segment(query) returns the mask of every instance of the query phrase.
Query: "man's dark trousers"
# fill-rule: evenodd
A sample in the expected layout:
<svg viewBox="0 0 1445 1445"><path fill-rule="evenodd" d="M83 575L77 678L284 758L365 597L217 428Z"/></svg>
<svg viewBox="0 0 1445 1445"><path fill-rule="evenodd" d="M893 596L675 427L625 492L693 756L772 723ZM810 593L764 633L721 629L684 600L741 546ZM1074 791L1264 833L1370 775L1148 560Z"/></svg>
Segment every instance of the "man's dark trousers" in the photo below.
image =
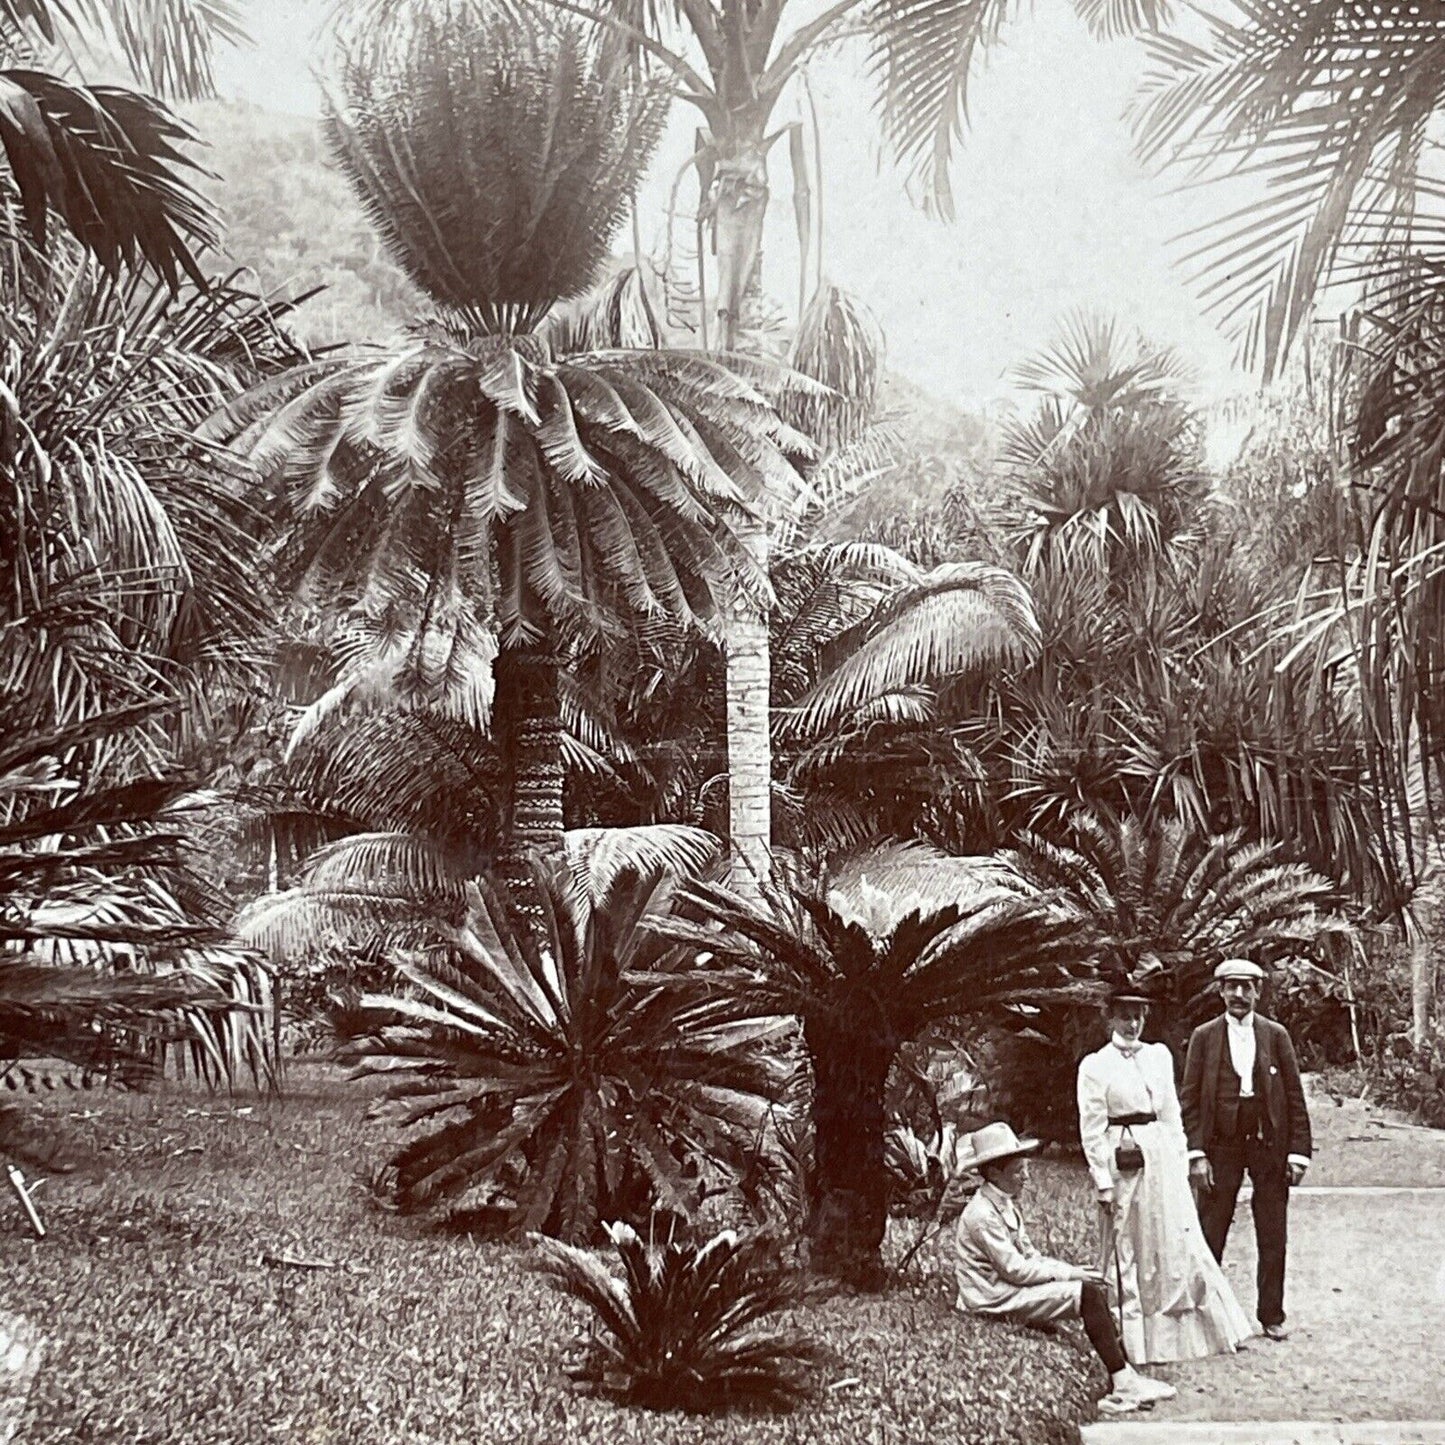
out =
<svg viewBox="0 0 1445 1445"><path fill-rule="evenodd" d="M1252 1208L1258 1252L1257 1314L1262 1326L1284 1323L1283 1294L1286 1262L1287 1210L1290 1189L1286 1146L1269 1138L1269 1127L1257 1100L1239 1100L1236 1126L1228 1137L1216 1137L1206 1149L1214 1179L1213 1189L1201 1191L1199 1209L1203 1231L1216 1260L1222 1259L1243 1176L1247 1170L1253 1187Z"/></svg>

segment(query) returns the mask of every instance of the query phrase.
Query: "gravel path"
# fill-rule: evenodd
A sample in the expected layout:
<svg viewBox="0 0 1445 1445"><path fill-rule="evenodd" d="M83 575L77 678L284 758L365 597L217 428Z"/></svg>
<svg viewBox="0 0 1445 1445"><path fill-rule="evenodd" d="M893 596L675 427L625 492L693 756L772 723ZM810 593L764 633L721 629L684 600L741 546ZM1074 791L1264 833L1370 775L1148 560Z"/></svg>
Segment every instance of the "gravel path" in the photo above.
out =
<svg viewBox="0 0 1445 1445"><path fill-rule="evenodd" d="M1279 1345L1257 1338L1242 1353L1154 1371L1179 1386L1179 1399L1157 1408L1139 1423L1138 1440L1147 1440L1151 1421L1445 1421L1445 1131L1390 1127L1379 1111L1352 1099L1338 1103L1314 1091L1310 1107L1316 1130L1316 1156L1307 1184L1291 1200L1286 1306L1292 1336ZM1255 1251L1249 1208L1241 1201L1224 1262L1246 1313L1253 1315ZM1381 1185L1408 1186L1411 1192L1378 1193Z"/></svg>

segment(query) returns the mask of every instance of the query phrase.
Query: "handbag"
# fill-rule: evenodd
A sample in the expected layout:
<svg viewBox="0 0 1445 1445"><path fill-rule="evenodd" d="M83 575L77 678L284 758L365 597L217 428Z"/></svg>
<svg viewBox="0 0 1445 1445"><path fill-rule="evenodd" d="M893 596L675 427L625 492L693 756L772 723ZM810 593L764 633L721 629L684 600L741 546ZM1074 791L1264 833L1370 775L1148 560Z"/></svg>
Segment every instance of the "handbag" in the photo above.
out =
<svg viewBox="0 0 1445 1445"><path fill-rule="evenodd" d="M1134 1173L1143 1170L1145 1162L1143 1152L1133 1137L1130 1127L1125 1125L1121 1137L1120 1142L1115 1151L1115 1167L1120 1174Z"/></svg>

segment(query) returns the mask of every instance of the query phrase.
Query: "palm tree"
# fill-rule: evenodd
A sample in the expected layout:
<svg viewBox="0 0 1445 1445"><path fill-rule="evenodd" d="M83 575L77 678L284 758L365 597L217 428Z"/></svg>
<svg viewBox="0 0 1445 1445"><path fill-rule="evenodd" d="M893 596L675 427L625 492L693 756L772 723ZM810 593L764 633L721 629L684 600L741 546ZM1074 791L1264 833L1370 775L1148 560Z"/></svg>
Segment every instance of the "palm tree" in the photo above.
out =
<svg viewBox="0 0 1445 1445"><path fill-rule="evenodd" d="M1414 832L1434 851L1433 820L1421 821L1419 803L1439 789L1444 732L1437 680L1445 660L1439 625L1445 585L1439 558L1441 489L1439 464L1441 259L1433 132L1445 107L1445 19L1435 5L1251 2L1212 22L1203 42L1160 45L1157 87L1140 114L1141 141L1150 153L1170 153L1207 175L1217 159L1264 191L1262 201L1222 217L1201 247L1202 277L1241 336L1244 355L1268 376L1278 373L1323 289L1340 283L1365 303L1341 328L1341 430L1349 436L1351 469L1374 505L1360 565L1323 581L1297 631L1327 671L1346 658L1356 678L1373 770L1392 800L1393 821L1409 852Z"/></svg>
<svg viewBox="0 0 1445 1445"><path fill-rule="evenodd" d="M183 272L199 285L204 279L194 251L219 244L214 213L191 184L199 169L184 149L197 139L189 127L158 101L128 88L106 85L87 86L52 70L52 62L81 48L99 48L117 55L140 83L156 94L180 100L201 99L213 93L212 54L216 43L244 40L235 5L226 0L11 0L0 8L0 107L6 115L0 133L8 173L0 181L8 203L17 202L32 242L44 246L52 212L112 276L124 267L148 264L175 290ZM13 205L6 204L5 234L9 237Z"/></svg>
<svg viewBox="0 0 1445 1445"><path fill-rule="evenodd" d="M389 1165L390 1192L403 1210L431 1210L461 1195L497 1208L511 1225L578 1242L595 1242L603 1220L643 1220L653 1202L689 1217L707 1191L721 1187L743 1160L785 1078L764 1046L778 1025L740 1022L744 1009L695 973L684 949L669 944L648 926L668 905L663 877L627 868L587 883L565 862L535 863L534 896L541 900L545 946L526 928L514 929L506 904L484 881L468 884L457 901L447 951L397 958L409 993L362 999L370 1020L354 1047L360 1073L377 1072L391 1080L385 1095L404 1125L441 1120L440 1127L409 1141Z"/></svg>
<svg viewBox="0 0 1445 1445"><path fill-rule="evenodd" d="M669 917L656 923L658 931L717 962L715 986L730 992L739 1008L754 1016L791 1015L799 1018L813 1073L814 1174L808 1228L814 1267L863 1281L876 1277L887 1216L888 1176L885 1161L885 1085L898 1050L932 1023L962 1017L987 1018L1057 986L1065 977L1065 963L1082 961L1073 926L1005 880L988 862L932 856L925 887L889 887L888 858L860 862L839 882L825 869L789 867L785 882L765 882L756 899L702 881L679 886L678 901L703 921Z"/></svg>
<svg viewBox="0 0 1445 1445"><path fill-rule="evenodd" d="M211 1081L232 1083L246 1070L257 1083L274 1083L276 1062L269 1037L270 980L251 957L228 942L223 926L228 908L189 856L181 830L197 804L193 780L178 776L142 776L117 784L90 774L86 765L100 743L146 721L159 705L152 702L54 726L48 724L48 699L12 691L0 707L0 952L0 1061L6 1071L24 1059L59 1060L87 1073L136 1084L153 1071L164 1049L178 1046ZM10 1148L8 1117L0 1147Z"/></svg>
<svg viewBox="0 0 1445 1445"><path fill-rule="evenodd" d="M698 173L696 304L702 345L730 353L746 342L746 313L761 293L761 239L770 199L769 155L785 135L789 143L800 254L799 324L824 334L826 313L834 312L835 371L856 374L882 370L869 364L870 338L853 317L839 316L836 291L819 279L811 301L807 274L810 252L821 260L823 232L820 184L821 139L814 116L812 159L801 122L774 126L773 116L788 90L800 84L812 111L806 76L808 62L825 48L860 32L866 39L886 139L931 211L951 220L955 209L950 175L953 149L963 130L969 81L980 52L998 39L1012 17L1009 0L967 0L941 7L932 0L836 0L790 27L786 2L715 6L692 0L662 7L625 0L534 0L537 5L585 17L623 47L641 68L664 76L676 94L703 117L693 154L673 185L674 195L690 167ZM768 868L771 837L767 624L765 607L735 603L728 625L728 755L734 883L745 888ZM1076 11L1101 36L1155 28L1171 16L1169 0L1075 0ZM768 566L768 534L756 524L742 531L749 553L761 567ZM375 0L355 18L360 27L393 8L399 0ZM717 257L714 284L709 292L703 259L707 250ZM695 66L683 52L689 37L700 58ZM795 361L808 351L795 346Z"/></svg>
<svg viewBox="0 0 1445 1445"><path fill-rule="evenodd" d="M1243 828L1254 841L1285 841L1376 908L1397 908L1405 893L1389 802L1342 668L1318 674L1280 625L1292 615L1314 559L1307 553L1280 567L1263 563L1259 547L1242 545L1256 520L1207 481L1200 456L1198 419L1178 398L1178 360L1098 319L1075 317L1055 346L1018 369L1020 380L1045 392L1041 407L1009 429L1007 451L1027 512L1014 533L1020 564L1030 581L1043 635L1037 666L1005 677L998 720L973 725L970 742L999 772L1015 825L1034 828L1066 820L1078 808L1177 818L1204 833Z"/></svg>
<svg viewBox="0 0 1445 1445"><path fill-rule="evenodd" d="M156 714L186 741L206 724L207 709L259 674L259 638L267 623L267 592L257 583L263 519L243 498L244 481L235 459L195 436L200 422L259 377L294 363L300 355L278 323L285 312L222 279L201 290L186 286L174 297L154 280L109 278L74 245L55 245L46 263L5 268L0 278L0 374L18 422L0 437L0 466L10 483L0 496L0 532L14 541L0 552L0 610L10 690L33 700L45 696L45 729L160 698L179 703ZM178 739L131 729L112 738L149 767L161 762Z"/></svg>
<svg viewBox="0 0 1445 1445"><path fill-rule="evenodd" d="M384 18L348 50L328 128L335 154L391 253L439 309L412 337L382 351L348 353L301 368L230 415L231 437L252 456L289 528L284 578L329 615L348 669L332 700L379 690L434 706L444 701L471 724L491 726L507 765L501 869L523 903L532 884L524 855L559 856L562 837L560 664L580 647L623 636L633 623L665 619L708 630L740 587L764 585L732 528L748 514L748 496L792 485L791 455L809 451L747 380L703 357L650 351L568 352L565 315L552 338L542 324L551 306L590 285L658 134L664 110L656 89L626 79L607 56L566 28L528 30L465 0L436 0L413 15Z"/></svg>

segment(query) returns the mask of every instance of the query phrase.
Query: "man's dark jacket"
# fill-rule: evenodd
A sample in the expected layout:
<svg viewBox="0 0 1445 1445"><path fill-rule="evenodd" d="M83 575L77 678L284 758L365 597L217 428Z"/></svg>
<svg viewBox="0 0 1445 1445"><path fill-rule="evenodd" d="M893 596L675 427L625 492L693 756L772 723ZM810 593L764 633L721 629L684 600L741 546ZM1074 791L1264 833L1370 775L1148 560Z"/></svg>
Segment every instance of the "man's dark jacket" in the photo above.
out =
<svg viewBox="0 0 1445 1445"><path fill-rule="evenodd" d="M1311 1128L1296 1056L1288 1031L1281 1025L1256 1013L1253 1018L1256 1041L1255 1092L1265 1103L1273 1139L1282 1152L1309 1158L1312 1152ZM1226 1014L1195 1029L1189 1041L1181 1090L1181 1106L1189 1150L1206 1151L1212 1139L1221 1068L1234 1069L1228 1046Z"/></svg>

